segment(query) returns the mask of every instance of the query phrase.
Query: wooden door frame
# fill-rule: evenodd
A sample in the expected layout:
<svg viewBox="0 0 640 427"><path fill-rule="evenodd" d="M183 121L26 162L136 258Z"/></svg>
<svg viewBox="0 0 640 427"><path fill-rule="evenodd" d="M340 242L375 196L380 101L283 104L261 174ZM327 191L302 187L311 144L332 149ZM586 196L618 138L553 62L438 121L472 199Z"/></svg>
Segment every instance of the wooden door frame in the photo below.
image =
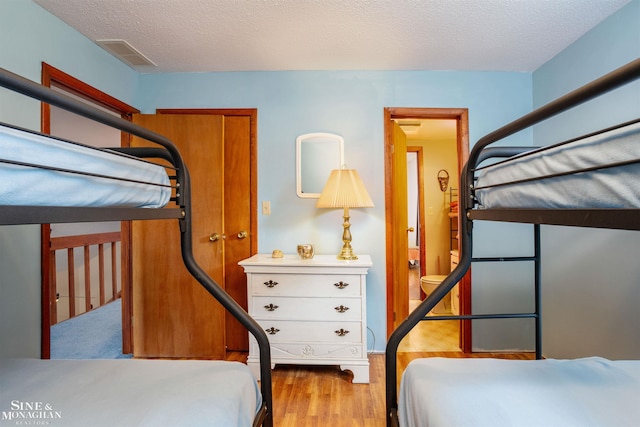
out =
<svg viewBox="0 0 640 427"><path fill-rule="evenodd" d="M133 113L140 113L137 109L89 85L42 61L41 80L43 86L49 87L53 84L63 88L71 93L119 114L124 119L130 121ZM42 224L41 229L41 358L50 359L50 321L52 313L51 307L52 301L55 301L55 295L52 295L50 271L52 261L49 256L50 224ZM123 293L131 290L130 235L130 221L121 222L121 247L122 271L121 284ZM128 308L123 305L122 313L123 339L123 353L132 353L131 328L131 299L129 293L129 298L122 299L130 304ZM50 135L51 129L50 104L41 102L41 133ZM121 145L125 147L130 145L130 135L121 131Z"/></svg>
<svg viewBox="0 0 640 427"><path fill-rule="evenodd" d="M397 119L454 119L457 123L456 135L458 158L458 176L460 174L469 154L468 109L464 108L406 108L384 107L384 153L385 175L385 210L386 232L386 285L387 307L387 337L395 328L396 324L393 309L397 291L394 287L393 267L394 263L393 254L394 229L392 225L393 213L394 186L392 170L393 160L393 121ZM471 276L470 271L463 278L459 284L460 296L460 308L461 314L471 313ZM471 322L463 319L462 323L460 341L463 352L471 352ZM398 323L403 319L397 319Z"/></svg>

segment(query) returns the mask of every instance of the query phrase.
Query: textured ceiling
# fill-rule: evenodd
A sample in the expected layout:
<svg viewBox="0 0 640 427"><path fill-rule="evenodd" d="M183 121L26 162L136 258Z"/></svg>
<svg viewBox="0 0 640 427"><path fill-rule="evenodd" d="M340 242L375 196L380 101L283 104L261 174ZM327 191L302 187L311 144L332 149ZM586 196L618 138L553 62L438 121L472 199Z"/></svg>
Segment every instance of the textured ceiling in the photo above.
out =
<svg viewBox="0 0 640 427"><path fill-rule="evenodd" d="M630 0L33 0L90 39L124 39L158 65L135 67L142 72L184 72L278 70L476 70L533 71L625 4Z"/></svg>

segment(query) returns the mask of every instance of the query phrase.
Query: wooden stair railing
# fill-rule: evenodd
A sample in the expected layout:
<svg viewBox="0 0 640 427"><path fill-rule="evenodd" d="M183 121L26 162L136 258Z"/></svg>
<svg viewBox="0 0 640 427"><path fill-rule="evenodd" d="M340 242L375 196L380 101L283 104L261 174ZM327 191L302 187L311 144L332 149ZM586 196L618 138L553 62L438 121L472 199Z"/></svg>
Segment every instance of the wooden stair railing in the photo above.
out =
<svg viewBox="0 0 640 427"><path fill-rule="evenodd" d="M120 297L118 287L117 264L118 266L116 244L121 241L121 232L113 232L67 236L51 238L49 251L50 261L50 274L52 291L51 312L51 325L56 324L58 320L57 300L58 294L56 255L56 251L67 250L67 257L69 304L69 319L76 316L75 262L74 253L74 248L83 248L84 256L83 262L85 299L84 304L86 313L94 308L91 302L91 261L90 250L91 246L98 246L99 307ZM105 245L110 245L111 251L111 291L112 298L107 301L105 289Z"/></svg>

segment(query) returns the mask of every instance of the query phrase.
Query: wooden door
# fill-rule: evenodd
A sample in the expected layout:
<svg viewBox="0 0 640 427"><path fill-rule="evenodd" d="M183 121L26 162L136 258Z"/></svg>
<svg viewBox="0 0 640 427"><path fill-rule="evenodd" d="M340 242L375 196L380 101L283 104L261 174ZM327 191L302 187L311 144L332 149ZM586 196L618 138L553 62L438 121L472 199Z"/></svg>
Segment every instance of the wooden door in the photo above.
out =
<svg viewBox="0 0 640 427"><path fill-rule="evenodd" d="M228 294L247 311L247 294L246 275L238 262L256 253L257 247L257 109L158 109L157 114L192 115L217 115L224 116L224 204L223 215L224 227L222 244L224 261L223 276L224 287ZM248 331L227 312L225 318L226 347L227 351L248 351ZM243 237L243 232L247 232L247 237Z"/></svg>
<svg viewBox="0 0 640 427"><path fill-rule="evenodd" d="M247 311L247 281L245 271L237 262L252 256L252 244L254 231L252 225L254 213L251 206L251 182L252 178L251 163L252 154L251 133L251 118L247 115L241 115L237 116L225 115L224 142L224 213L224 233L226 237L224 241L224 282L226 291ZM247 329L238 322L230 313L226 312L225 330L226 334L226 348L230 351L248 351L249 346Z"/></svg>
<svg viewBox="0 0 640 427"><path fill-rule="evenodd" d="M178 224L174 221L135 221L132 226L133 246L133 328L135 357L196 358L223 358L225 354L225 332L224 309L189 274L183 264L180 251L180 240ZM192 185L193 231L193 251L197 262L218 283L223 284L223 250L222 239L212 243L209 238L214 233L223 234L223 174L225 166L223 158L224 126L223 116L201 115L138 115L134 116L134 122L166 136L177 145L191 174ZM132 145L141 145L140 139L134 139Z"/></svg>
<svg viewBox="0 0 640 427"><path fill-rule="evenodd" d="M406 136L398 124L394 122L393 129L392 179L394 183L394 190L392 202L393 220L391 225L393 229L394 238L392 242L393 274L395 297L393 301L394 307L394 328L409 315L408 242L408 212L407 201L408 197L406 156L407 150Z"/></svg>

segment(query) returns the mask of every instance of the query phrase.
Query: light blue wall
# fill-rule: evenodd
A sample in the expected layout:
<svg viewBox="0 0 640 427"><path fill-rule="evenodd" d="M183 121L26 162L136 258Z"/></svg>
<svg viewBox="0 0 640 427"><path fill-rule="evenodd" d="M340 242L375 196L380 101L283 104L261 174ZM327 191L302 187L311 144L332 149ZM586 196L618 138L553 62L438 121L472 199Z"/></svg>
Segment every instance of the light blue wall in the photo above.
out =
<svg viewBox="0 0 640 427"><path fill-rule="evenodd" d="M258 109L259 179L258 198L272 202L272 216L259 216L259 251L266 252L279 248L291 253L299 242L314 242L319 253L337 253L340 247L341 212L316 209L312 200L302 200L295 196L294 140L298 134L316 131L335 132L345 137L346 164L358 169L377 207L352 211L353 246L357 253L370 253L375 264L369 277L367 319L376 337L376 350L383 350L386 335L383 135L383 107L448 107L469 109L470 141L529 111L533 103L540 104L638 55L638 0L633 2L532 75L527 73L402 71L392 72L263 72L139 75L31 2L22 0L5 0L0 3L0 66L37 81L40 77L40 62L44 61L146 112L159 108L179 108L218 107ZM13 348L2 347L2 354L38 356L39 352L39 237L37 227L2 227L0 231L0 289L4 298L13 301L12 308L0 311L0 341L17 343ZM35 129L39 128L39 104L0 91L0 119ZM608 114L620 116L637 114L640 108L632 95L620 95L608 105L614 112L599 109L588 121L576 118L562 125L553 122L553 128L536 130L535 139L566 129L605 120ZM637 259L637 253L627 250L638 241L634 233L607 234L606 245L626 263L630 255ZM479 227L489 238L478 246L478 252L493 252L498 247L503 248L506 231L488 222ZM482 292L475 288L474 303L491 305L494 300L489 292ZM631 267L614 277L636 283L640 274ZM616 327L637 328L638 324L616 318ZM525 133L514 137L530 144L533 135ZM567 302L579 294L579 289L568 288ZM480 273L473 284L493 281ZM603 240L599 234L586 240L591 243ZM563 252L564 246L556 240L557 252ZM627 105L636 111L628 113L620 107ZM598 278L591 286L601 286Z"/></svg>
<svg viewBox="0 0 640 427"><path fill-rule="evenodd" d="M358 170L375 204L373 209L351 209L351 216L354 252L371 254L374 265L368 277L367 296L367 321L375 336L375 351L383 351L386 340L385 228L384 191L384 148L383 107L416 107L469 108L470 141L474 141L487 132L529 111L531 107L531 75L527 73L485 72L384 71L308 71L304 72L266 72L171 74L147 74L141 76L141 95L136 106L150 114L157 108L258 108L258 201L271 201L271 216L259 215L259 252L268 253L277 248L295 254L296 244L308 242L315 244L317 253L337 254L341 248L342 210L317 210L315 200L297 198L295 188L295 140L298 135L311 132L333 132L345 138L345 159L348 166ZM522 137L530 143L530 134Z"/></svg>
<svg viewBox="0 0 640 427"><path fill-rule="evenodd" d="M543 227L543 351L547 357L582 357L596 354L612 358L640 358L640 321L637 313L640 298L640 232L578 229L562 227ZM640 57L640 0L634 0L588 33L567 49L534 72L533 77L534 103L537 107L627 63ZM617 90L536 127L534 134L536 144L546 144L640 117L640 80Z"/></svg>
<svg viewBox="0 0 640 427"><path fill-rule="evenodd" d="M138 85L138 74L117 60L59 20L30 1L20 0L1 0L0 5L0 67L37 82L41 82L41 61L46 62L125 102L133 103ZM40 357L40 226L0 226L0 356L17 356ZM40 131L40 103L29 98L0 89L0 121Z"/></svg>

